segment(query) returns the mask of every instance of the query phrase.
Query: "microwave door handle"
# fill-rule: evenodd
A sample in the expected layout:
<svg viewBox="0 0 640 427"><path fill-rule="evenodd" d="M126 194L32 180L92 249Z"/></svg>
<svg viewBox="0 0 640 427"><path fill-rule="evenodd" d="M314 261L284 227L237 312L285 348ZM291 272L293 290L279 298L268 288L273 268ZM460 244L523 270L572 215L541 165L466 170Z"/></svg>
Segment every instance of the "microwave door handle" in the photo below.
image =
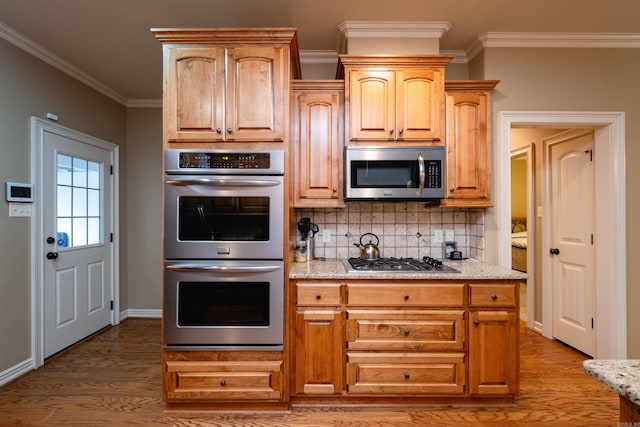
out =
<svg viewBox="0 0 640 427"><path fill-rule="evenodd" d="M268 187L280 185L280 182L275 180L246 180L205 178L174 178L166 181L167 184L177 186L202 185L208 186L231 187L245 186L260 187Z"/></svg>
<svg viewBox="0 0 640 427"><path fill-rule="evenodd" d="M424 159L421 153L418 153L417 158L419 174L419 184L417 192L418 195L422 195L423 193L425 182L425 176L426 176L424 163Z"/></svg>
<svg viewBox="0 0 640 427"><path fill-rule="evenodd" d="M276 265L272 266L252 266L236 267L228 266L206 265L200 265L185 263L180 263L167 266L168 270L179 272L212 272L235 273L245 273L268 272L276 271L282 268Z"/></svg>

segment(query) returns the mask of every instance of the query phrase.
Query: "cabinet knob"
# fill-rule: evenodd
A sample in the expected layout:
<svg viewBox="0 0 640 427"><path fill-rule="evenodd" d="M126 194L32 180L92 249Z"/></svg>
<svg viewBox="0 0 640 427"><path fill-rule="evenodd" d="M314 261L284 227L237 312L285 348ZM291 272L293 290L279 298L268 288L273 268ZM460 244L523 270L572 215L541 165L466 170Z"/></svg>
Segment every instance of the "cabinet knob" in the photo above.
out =
<svg viewBox="0 0 640 427"><path fill-rule="evenodd" d="M336 193L337 192L337 188L333 187L335 188L332 188L333 193Z"/></svg>
<svg viewBox="0 0 640 427"><path fill-rule="evenodd" d="M221 128L216 128L215 131L217 134L221 134L222 132Z"/></svg>
<svg viewBox="0 0 640 427"><path fill-rule="evenodd" d="M404 131L403 129L400 129L399 132L400 135L402 135Z"/></svg>
<svg viewBox="0 0 640 427"><path fill-rule="evenodd" d="M491 295L491 299L495 301L496 299L497 301L497 295L493 294L495 295Z"/></svg>
<svg viewBox="0 0 640 427"><path fill-rule="evenodd" d="M230 134L232 133L232 127L231 129L230 127L226 129L227 133Z"/></svg>
<svg viewBox="0 0 640 427"><path fill-rule="evenodd" d="M319 300L321 299L321 294L319 293L318 292L315 296L316 299Z"/></svg>
<svg viewBox="0 0 640 427"><path fill-rule="evenodd" d="M410 377L410 374L407 372L404 373L404 378L407 379L411 378Z"/></svg>
<svg viewBox="0 0 640 427"><path fill-rule="evenodd" d="M220 381L220 385L222 386L226 386L226 381L227 380L223 379L221 380Z"/></svg>
<svg viewBox="0 0 640 427"><path fill-rule="evenodd" d="M476 326L479 326L480 322L476 320L472 323Z"/></svg>
<svg viewBox="0 0 640 427"><path fill-rule="evenodd" d="M450 192L454 192L455 188L454 190L454 187L450 187L449 190Z"/></svg>
<svg viewBox="0 0 640 427"><path fill-rule="evenodd" d="M394 129L390 129L389 131L389 135L390 133L391 135L394 133Z"/></svg>
<svg viewBox="0 0 640 427"><path fill-rule="evenodd" d="M404 294L404 300L409 300L410 296L408 294Z"/></svg>
<svg viewBox="0 0 640 427"><path fill-rule="evenodd" d="M405 327L404 331L403 331L405 336L408 336L410 332L410 330L406 328Z"/></svg>

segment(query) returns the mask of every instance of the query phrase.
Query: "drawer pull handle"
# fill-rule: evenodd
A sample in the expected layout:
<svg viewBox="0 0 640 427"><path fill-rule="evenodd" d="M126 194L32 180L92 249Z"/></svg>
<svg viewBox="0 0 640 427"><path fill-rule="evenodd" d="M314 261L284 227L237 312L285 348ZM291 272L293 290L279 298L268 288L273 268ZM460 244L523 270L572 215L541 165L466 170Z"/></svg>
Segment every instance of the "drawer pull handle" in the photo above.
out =
<svg viewBox="0 0 640 427"><path fill-rule="evenodd" d="M407 379L411 378L410 377L410 374L407 372L404 373L404 378Z"/></svg>
<svg viewBox="0 0 640 427"><path fill-rule="evenodd" d="M493 294L492 296L491 294L491 299L495 301L496 299L497 301L497 295Z"/></svg>
<svg viewBox="0 0 640 427"><path fill-rule="evenodd" d="M410 296L408 294L404 294L404 300L409 300Z"/></svg>
<svg viewBox="0 0 640 427"><path fill-rule="evenodd" d="M404 331L403 330L405 336L408 336L410 332L409 329L405 328Z"/></svg>
<svg viewBox="0 0 640 427"><path fill-rule="evenodd" d="M475 326L479 326L480 322L476 320L473 322Z"/></svg>
<svg viewBox="0 0 640 427"><path fill-rule="evenodd" d="M226 387L226 381L227 380L223 379L220 381L220 385L224 387L225 385Z"/></svg>
<svg viewBox="0 0 640 427"><path fill-rule="evenodd" d="M321 299L321 294L319 293L318 292L315 296L316 299L319 300Z"/></svg>

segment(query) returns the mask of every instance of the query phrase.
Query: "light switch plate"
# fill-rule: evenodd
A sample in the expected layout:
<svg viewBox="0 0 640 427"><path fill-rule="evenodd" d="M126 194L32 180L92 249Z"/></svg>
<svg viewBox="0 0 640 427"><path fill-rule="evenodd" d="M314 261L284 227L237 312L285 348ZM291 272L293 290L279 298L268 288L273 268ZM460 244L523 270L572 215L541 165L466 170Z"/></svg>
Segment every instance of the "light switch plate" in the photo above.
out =
<svg viewBox="0 0 640 427"><path fill-rule="evenodd" d="M434 232L433 239L433 243L442 243L443 241L443 230L435 230Z"/></svg>
<svg viewBox="0 0 640 427"><path fill-rule="evenodd" d="M32 215L31 204L27 203L9 203L9 217L31 217Z"/></svg>
<svg viewBox="0 0 640 427"><path fill-rule="evenodd" d="M330 242L331 238L331 233L329 229L327 228L326 227L323 231L323 242L326 243Z"/></svg>

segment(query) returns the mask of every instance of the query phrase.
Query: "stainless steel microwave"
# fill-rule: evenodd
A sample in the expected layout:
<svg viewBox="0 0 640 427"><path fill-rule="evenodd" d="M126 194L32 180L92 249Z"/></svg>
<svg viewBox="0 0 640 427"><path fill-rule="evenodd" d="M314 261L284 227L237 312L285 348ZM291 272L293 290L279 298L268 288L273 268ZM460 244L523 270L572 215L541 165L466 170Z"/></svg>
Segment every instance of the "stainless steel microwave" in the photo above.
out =
<svg viewBox="0 0 640 427"><path fill-rule="evenodd" d="M345 153L345 199L350 200L431 200L444 198L445 194L446 167L445 162L445 148L440 146L422 147L418 146L386 147L373 147L355 146L346 148Z"/></svg>

